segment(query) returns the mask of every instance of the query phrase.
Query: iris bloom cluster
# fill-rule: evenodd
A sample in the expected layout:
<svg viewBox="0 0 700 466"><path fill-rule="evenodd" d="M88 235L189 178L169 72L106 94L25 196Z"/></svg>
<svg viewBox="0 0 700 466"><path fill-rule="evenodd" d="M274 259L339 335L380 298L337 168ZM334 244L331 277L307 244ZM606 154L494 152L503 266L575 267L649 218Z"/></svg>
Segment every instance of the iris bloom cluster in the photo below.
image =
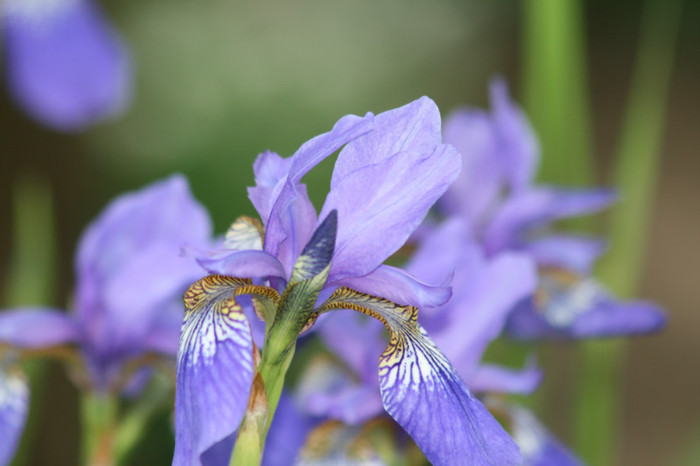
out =
<svg viewBox="0 0 700 466"><path fill-rule="evenodd" d="M437 464L519 464L519 448L480 402L472 395L457 371L417 322L419 306L442 303L449 296L440 284L426 284L400 269L382 263L406 242L459 172L460 156L451 146L443 144L439 111L431 100L423 98L401 108L373 116L342 118L331 131L306 142L289 160L264 152L255 163L256 185L248 191L263 224L242 217L230 227L223 250L197 254L197 259L212 275L194 284L185 295L186 311L178 357L175 464L197 464L208 457L208 451L237 432L233 461L260 457L265 438L279 401L285 374L294 353L298 336L311 328L319 315L346 309L369 315L384 324L390 337L376 367L382 407L410 435L429 460ZM300 180L312 167L341 147L334 169L329 192L318 217ZM257 355L248 318L239 299L243 295L251 296L256 314L267 322L261 357ZM217 460L225 464L228 453Z"/></svg>
<svg viewBox="0 0 700 466"><path fill-rule="evenodd" d="M76 276L73 313L69 314L60 309L26 308L0 312L0 430L3 440L0 444L0 465L10 460L25 421L29 392L16 364L28 358L52 357L67 362L71 374L82 390L102 396L117 395L140 387L153 366L172 371L172 362L176 353L182 316L181 296L189 284L204 275L199 266L179 256L182 244L189 243L204 247L210 241L211 227L207 211L193 199L185 178L174 176L138 192L123 195L111 203L106 209L84 232L78 246L75 260Z"/></svg>
<svg viewBox="0 0 700 466"><path fill-rule="evenodd" d="M94 122L118 113L126 105L130 91L130 62L125 46L105 19L93 0L4 0L0 5L0 13L6 80L13 97L25 112L44 125L62 131L78 130Z"/></svg>
<svg viewBox="0 0 700 466"><path fill-rule="evenodd" d="M417 248L403 269L428 283L445 283L451 274L452 296L445 304L427 306L421 314L421 322L471 390L486 396L487 405L500 415L521 448L524 464L579 464L578 460L536 420L532 413L486 394L529 394L538 387L542 374L532 360L521 370L479 363L488 344L500 335L527 340L592 338L650 333L662 329L666 319L659 307L647 302L620 302L591 277L592 264L605 248L600 238L554 233L554 220L595 212L614 201L615 193L606 189L575 190L534 184L538 154L537 142L523 114L509 98L503 81L494 81L491 90L494 109L490 113L474 109L458 110L446 119L444 140L453 144L462 155L463 170L437 204L445 219L440 223L430 218L411 239ZM325 321L320 329L321 339L336 359L319 357L308 367L289 399L288 417L307 428L301 438L275 442L304 460L317 459L330 451L343 452L347 459L353 444L338 444L339 430L356 441L368 435L357 427L382 417L378 393L373 389L377 377L370 367L387 337L369 321L346 316L343 321ZM314 452L315 437L323 438L329 447Z"/></svg>
<svg viewBox="0 0 700 466"><path fill-rule="evenodd" d="M601 337L651 332L664 326L664 314L652 304L619 302L589 275L604 246L599 239L552 232L555 220L594 212L612 203L615 194L607 189L571 190L534 184L538 152L536 141L521 111L510 100L502 82L492 86L493 111L460 110L449 117L443 129L437 106L426 97L385 113L342 117L330 131L307 141L289 159L266 151L254 163L255 184L248 194L261 219L240 216L221 239L212 239L208 214L192 197L183 178L177 176L116 200L85 232L78 247L74 315L51 309L26 309L0 313L0 435L9 441L0 445L0 465L10 460L26 416L28 393L16 363L31 356L56 356L68 361L75 379L85 391L110 396L138 392L156 362L176 365L174 465L265 464L335 464L359 459L371 463L394 462L421 454L436 465L577 464L578 460L525 409L507 401L500 394L530 394L543 377L533 358L522 367L504 367L481 361L488 345L501 335L522 339ZM320 212L312 205L302 178L315 166L339 150L329 188ZM295 367L293 384L286 377L297 351L305 353L303 368ZM184 290L185 313L178 302ZM315 351L318 340L326 349Z"/></svg>

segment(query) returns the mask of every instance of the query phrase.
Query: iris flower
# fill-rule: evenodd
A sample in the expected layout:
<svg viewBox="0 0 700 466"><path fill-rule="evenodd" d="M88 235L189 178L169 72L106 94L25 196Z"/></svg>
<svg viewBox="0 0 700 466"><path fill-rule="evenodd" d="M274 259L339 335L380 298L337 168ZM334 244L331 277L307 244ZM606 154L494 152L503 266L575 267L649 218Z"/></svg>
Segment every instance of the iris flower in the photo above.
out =
<svg viewBox="0 0 700 466"><path fill-rule="evenodd" d="M505 84L496 80L491 87L492 113L471 109L457 110L446 119L444 134L445 141L453 144L462 155L464 170L439 203L444 212L462 217L469 225L469 236L481 243L487 257L506 251L517 251L531 255L539 267L539 287L534 295L522 301L510 317L507 329L511 336L527 339L550 337L567 338L601 337L651 332L663 327L666 317L657 306L644 302L620 302L591 276L591 268L606 246L599 238L551 232L552 223L558 220L597 212L615 201L615 193L608 189L571 189L535 184L539 150L537 140L524 115L510 99Z"/></svg>
<svg viewBox="0 0 700 466"><path fill-rule="evenodd" d="M83 388L99 393L117 394L127 388L134 378L135 370L148 362L171 361L176 354L182 317L180 298L189 283L203 275L199 266L180 256L181 247L186 243L204 246L210 241L211 229L208 213L192 197L185 179L181 176L174 176L140 191L123 195L113 201L85 231L78 245L75 264L77 278L74 299L74 313L69 314L57 309L34 308L18 309L0 313L0 370L15 359L35 356L67 357ZM12 425L21 431L25 410L18 401L23 392L18 389L18 378L0 377L0 428L9 430Z"/></svg>
<svg viewBox="0 0 700 466"><path fill-rule="evenodd" d="M6 77L12 96L27 113L43 124L61 131L79 130L93 122L118 113L125 106L130 90L130 63L125 47L92 0L4 0L0 6Z"/></svg>
<svg viewBox="0 0 700 466"><path fill-rule="evenodd" d="M341 118L331 131L306 142L289 160L268 152L261 155L255 163L256 186L248 191L265 227L249 218L235 222L227 235L228 248L199 256L198 261L213 274L192 285L185 296L186 312L180 341L176 395L176 442L174 464L199 464L209 448L238 431L236 450L269 402L269 416L274 415L286 371L299 334L310 327L318 315L341 309L354 310L378 318L392 335L379 360L378 379L384 409L401 425L434 464L516 464L521 460L518 448L493 417L469 391L451 364L416 321L419 305L440 304L449 297L440 286L428 286L400 270L381 263L400 248L459 172L461 158L452 147L442 143L439 112L432 100L422 98L406 106L374 116ZM310 169L343 145L334 169L329 192L318 217L300 180ZM240 295L251 295L256 313L267 321L266 340L258 360ZM263 420L260 431L268 430Z"/></svg>

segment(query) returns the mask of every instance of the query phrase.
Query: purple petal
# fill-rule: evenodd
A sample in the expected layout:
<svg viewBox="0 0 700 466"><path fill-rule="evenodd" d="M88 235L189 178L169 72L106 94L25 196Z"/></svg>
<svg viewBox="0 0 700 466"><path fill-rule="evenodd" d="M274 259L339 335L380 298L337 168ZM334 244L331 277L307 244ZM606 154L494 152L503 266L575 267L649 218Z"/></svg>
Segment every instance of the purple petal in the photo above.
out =
<svg viewBox="0 0 700 466"><path fill-rule="evenodd" d="M595 262L605 250L607 245L606 241L595 238L565 235L551 235L528 242L523 249L532 255L538 265L548 267L561 267L582 274L589 274Z"/></svg>
<svg viewBox="0 0 700 466"><path fill-rule="evenodd" d="M259 155L253 165L255 177L256 186L248 188L249 197L264 224L268 223L272 209L291 167L291 158L282 158L277 154L267 150ZM274 191L276 187L278 192Z"/></svg>
<svg viewBox="0 0 700 466"><path fill-rule="evenodd" d="M321 219L333 209L337 209L339 225L335 253L329 276L329 282L348 277L365 275L377 268L381 263L402 246L423 219L431 206L444 192L457 175L460 167L460 156L452 147L443 145L430 154L407 152L397 154L376 164L359 168L346 176L331 189L320 215Z"/></svg>
<svg viewBox="0 0 700 466"><path fill-rule="evenodd" d="M460 174L439 202L442 209L449 214L458 214L478 226L489 209L498 201L503 185L503 165L496 155L498 143L490 115L480 110L461 109L450 114L446 120L443 131L445 142L453 145L462 156L463 165Z"/></svg>
<svg viewBox="0 0 700 466"><path fill-rule="evenodd" d="M68 131L82 128L96 120L117 114L125 107L130 91L131 68L128 55L122 42L103 17L93 2L86 0L68 0L51 2L47 5L39 6L30 1L14 0L2 5L4 46L8 84L16 100L28 113L41 122L56 129Z"/></svg>
<svg viewBox="0 0 700 466"><path fill-rule="evenodd" d="M406 430L429 460L435 465L485 465L489 464L508 465L522 463L517 446L481 403L470 393L449 362L422 331L422 338L405 338L390 345L380 359L380 370L379 374L383 403L388 413Z"/></svg>
<svg viewBox="0 0 700 466"><path fill-rule="evenodd" d="M619 302L607 297L603 297L587 307L576 310L566 311L574 313L565 321L554 321L547 315L548 309L539 310L531 300L523 300L509 318L506 329L509 336L518 339L526 340L547 339L601 338L653 333L661 330L666 325L666 317L662 310L653 304L642 302Z"/></svg>
<svg viewBox="0 0 700 466"><path fill-rule="evenodd" d="M483 261L480 245L470 239L470 234L466 222L460 217L452 216L437 227L431 228L423 226L422 236L419 240L418 248L404 268L413 276L425 282L446 284L452 281L456 269L464 270L472 270Z"/></svg>
<svg viewBox="0 0 700 466"><path fill-rule="evenodd" d="M507 86L504 80L496 79L491 82L490 89L491 104L493 108L493 119L498 138L498 150L501 157L501 162L506 170L506 175L509 179L509 186L515 193L520 192L530 185L537 167L539 148L538 143L524 113L513 103L509 96Z"/></svg>
<svg viewBox="0 0 700 466"><path fill-rule="evenodd" d="M598 338L652 333L659 331L666 326L666 316L660 308L650 303L642 302L617 302L609 300L601 303L593 309L577 318L571 329L571 335L576 338Z"/></svg>
<svg viewBox="0 0 700 466"><path fill-rule="evenodd" d="M301 411L290 397L283 392L278 404L277 409L266 438L262 462L262 466L290 466L294 464L298 453L304 444L308 434L318 422Z"/></svg>
<svg viewBox="0 0 700 466"><path fill-rule="evenodd" d="M263 251L253 250L236 251L226 250L221 250L205 255L201 255L196 260L202 267L210 273L215 273L232 276L249 278L272 277L277 277L286 278L286 273L281 263L273 256Z"/></svg>
<svg viewBox="0 0 700 466"><path fill-rule="evenodd" d="M77 342L80 338L79 331L72 317L58 310L35 308L27 308L0 313L0 341L17 347L32 349Z"/></svg>
<svg viewBox="0 0 700 466"><path fill-rule="evenodd" d="M28 412L29 402L29 388L23 376L18 373L7 371L4 367L0 366L0 440L0 465L10 464L22 434Z"/></svg>
<svg viewBox="0 0 700 466"><path fill-rule="evenodd" d="M265 221L266 228L264 246L265 251L274 256L279 258L289 275L297 257L313 233L316 222L316 212L308 197L305 186L299 183L302 177L312 168L348 142L371 130L373 123L373 116L368 114L363 118L352 115L344 116L336 123L331 131L318 136L304 143L288 162L273 154L262 154L256 164L256 181L262 183L249 191L252 199Z"/></svg>
<svg viewBox="0 0 700 466"><path fill-rule="evenodd" d="M511 407L509 411L512 425L513 435L522 452L525 466L578 466L583 464L563 445L545 429L530 411L519 407Z"/></svg>
<svg viewBox="0 0 700 466"><path fill-rule="evenodd" d="M390 332L390 343L379 358L379 381L383 404L386 410L408 433L431 462L438 465L469 464L497 464L501 465L520 464L521 458L517 446L481 403L472 396L447 359L417 323L417 308L410 306L400 306L387 300L364 294L345 288L338 288L321 307L322 312L338 309L353 309L381 320Z"/></svg>
<svg viewBox="0 0 700 466"><path fill-rule="evenodd" d="M440 116L438 108L432 100L425 96L417 100L399 108L382 113L374 117L374 130L352 141L341 151L336 162L331 182L331 189L335 189L338 183L349 174L355 170L373 164L378 163L400 152L414 152L428 154L432 153L441 143L440 122Z"/></svg>
<svg viewBox="0 0 700 466"><path fill-rule="evenodd" d="M503 253L483 264L478 272L457 270L453 284L457 292L441 312L436 312L434 319L425 322L435 341L457 368L460 374L469 382L488 344L502 332L508 316L519 301L533 292L537 282L537 275L533 262L524 254Z"/></svg>
<svg viewBox="0 0 700 466"><path fill-rule="evenodd" d="M480 365L467 381L471 390L475 392L492 392L514 394L528 395L535 391L540 384L543 375L542 370L531 364L527 367L521 370L515 370L493 365Z"/></svg>
<svg viewBox="0 0 700 466"><path fill-rule="evenodd" d="M178 356L175 410L176 422L176 441L173 465L199 464L201 454L236 430L244 415L253 378L253 346L248 323L243 312L232 296L232 292L246 281L220 276L209 276L192 285L185 296L187 310L183 324Z"/></svg>
<svg viewBox="0 0 700 466"><path fill-rule="evenodd" d="M549 188L539 188L526 191L519 195L512 197L501 206L484 233L484 243L487 250L492 253L505 248L517 246L527 230L559 219L593 213L609 206L616 198L614 191L606 189L572 190Z"/></svg>
<svg viewBox="0 0 700 466"><path fill-rule="evenodd" d="M381 341L381 348L375 348L371 360L366 358L362 362L371 366L371 372L361 367L361 372L353 374L335 360L326 356L320 356L312 359L305 369L295 389L295 397L305 412L319 418L340 420L347 424L358 425L376 416L384 411L378 387L377 368L377 357L386 345L386 341ZM365 341L354 339L354 348L364 353L360 347L360 342Z"/></svg>
<svg viewBox="0 0 700 466"><path fill-rule="evenodd" d="M326 347L344 362L348 367L354 371L356 377L363 381L375 383L377 378L376 365L377 359L386 346L387 341L384 335L384 328L379 322L354 313L337 313L330 318L326 318L318 324L318 331Z"/></svg>
<svg viewBox="0 0 700 466"><path fill-rule="evenodd" d="M179 257L183 244L204 245L209 243L211 227L207 212L193 197L184 177L177 175L139 190L116 198L85 231L79 243L76 264L78 280L76 297L77 319L95 346L102 349L124 350L124 346L131 348L133 341L139 339L163 311L163 306L181 295L187 285L203 275L196 262Z"/></svg>
<svg viewBox="0 0 700 466"><path fill-rule="evenodd" d="M361 292L381 297L401 304L422 307L435 307L443 304L451 297L451 289L447 286L434 286L421 282L403 270L392 266L382 265L370 273L360 277L349 277L333 282L333 285L346 286Z"/></svg>

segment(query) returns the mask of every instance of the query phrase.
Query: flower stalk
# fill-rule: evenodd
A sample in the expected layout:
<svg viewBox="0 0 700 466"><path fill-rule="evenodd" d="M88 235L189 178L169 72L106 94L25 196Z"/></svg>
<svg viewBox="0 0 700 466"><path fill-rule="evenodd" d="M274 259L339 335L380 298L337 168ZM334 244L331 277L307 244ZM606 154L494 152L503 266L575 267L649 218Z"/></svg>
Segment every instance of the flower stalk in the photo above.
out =
<svg viewBox="0 0 700 466"><path fill-rule="evenodd" d="M81 402L82 439L82 452L83 464L87 466L112 466L114 462L114 443L116 428L116 421L118 409L118 400L110 394L95 392L90 392L83 395Z"/></svg>

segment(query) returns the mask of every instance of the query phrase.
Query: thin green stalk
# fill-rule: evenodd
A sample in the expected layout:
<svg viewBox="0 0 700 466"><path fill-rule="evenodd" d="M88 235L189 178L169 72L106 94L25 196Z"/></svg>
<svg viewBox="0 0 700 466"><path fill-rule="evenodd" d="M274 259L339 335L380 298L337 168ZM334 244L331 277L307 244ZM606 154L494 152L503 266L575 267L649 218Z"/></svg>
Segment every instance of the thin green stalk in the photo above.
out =
<svg viewBox="0 0 700 466"><path fill-rule="evenodd" d="M111 466L115 464L114 448L116 427L116 420L118 409L118 401L114 396L104 393L87 392L82 395L81 402L81 410L82 432L81 437L82 463L87 466Z"/></svg>
<svg viewBox="0 0 700 466"><path fill-rule="evenodd" d="M620 189L621 199L612 212L610 227L611 250L600 264L599 275L602 281L622 297L633 296L639 285L659 163L666 103L673 66L673 59L681 7L681 0L649 0L643 14L640 41L615 169L614 185ZM617 464L622 380L620 369L625 357L625 343L621 341L607 342L590 342L584 346L582 354L583 376L581 382L576 427L577 448L590 464Z"/></svg>
<svg viewBox="0 0 700 466"><path fill-rule="evenodd" d="M525 108L541 143L542 155L539 177L546 182L567 185L589 185L592 178L592 144L586 61L585 55L584 18L580 0L527 0L524 4L523 42L525 46L523 67L524 97Z"/></svg>
<svg viewBox="0 0 700 466"><path fill-rule="evenodd" d="M54 221L51 190L46 178L23 176L16 181L13 190L13 249L6 275L7 279L2 291L3 307L11 308L21 306L51 305L55 303L56 249ZM42 361L32 361L23 365L30 385L30 409L21 441L12 463L13 466L22 466L30 462L32 451L32 444L38 430L43 403L44 386L46 377L46 363Z"/></svg>

